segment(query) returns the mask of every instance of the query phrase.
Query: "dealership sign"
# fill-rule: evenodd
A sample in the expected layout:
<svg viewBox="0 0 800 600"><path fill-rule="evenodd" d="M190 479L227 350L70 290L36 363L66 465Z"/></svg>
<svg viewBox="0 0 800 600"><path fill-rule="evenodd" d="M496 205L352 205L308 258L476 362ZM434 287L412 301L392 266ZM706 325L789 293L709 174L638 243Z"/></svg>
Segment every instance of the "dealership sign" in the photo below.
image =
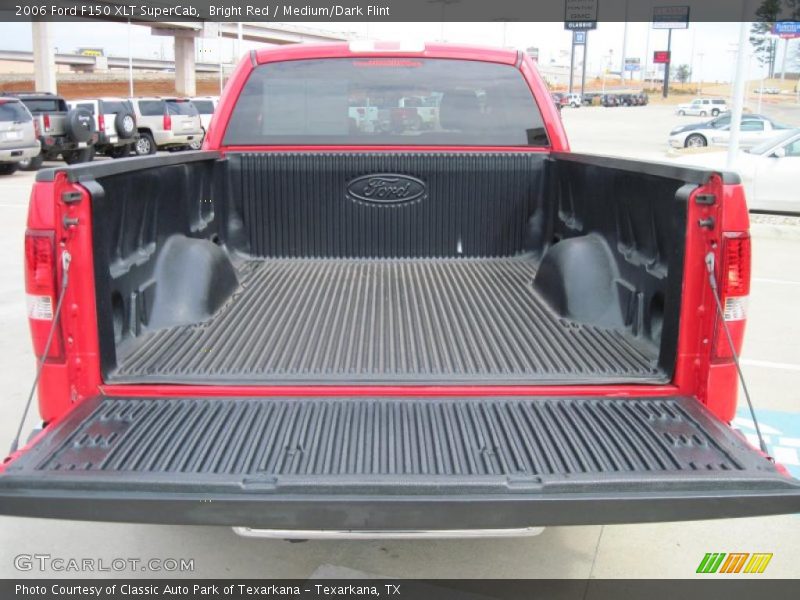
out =
<svg viewBox="0 0 800 600"><path fill-rule="evenodd" d="M800 22L792 21L781 21L773 24L772 31L773 34L785 39L790 39L800 37Z"/></svg>
<svg viewBox="0 0 800 600"><path fill-rule="evenodd" d="M689 6L658 6L653 8L653 29L684 29L688 28L689 22L689 15L690 11Z"/></svg>
<svg viewBox="0 0 800 600"><path fill-rule="evenodd" d="M565 29L570 30L589 30L596 29L598 17L598 0L565 0Z"/></svg>
<svg viewBox="0 0 800 600"><path fill-rule="evenodd" d="M632 72L635 71L640 71L641 67L640 58L636 57L630 58L625 58L624 63L624 70Z"/></svg>
<svg viewBox="0 0 800 600"><path fill-rule="evenodd" d="M655 51L653 57L653 62L656 64L665 64L670 62L670 57L671 53L668 51Z"/></svg>

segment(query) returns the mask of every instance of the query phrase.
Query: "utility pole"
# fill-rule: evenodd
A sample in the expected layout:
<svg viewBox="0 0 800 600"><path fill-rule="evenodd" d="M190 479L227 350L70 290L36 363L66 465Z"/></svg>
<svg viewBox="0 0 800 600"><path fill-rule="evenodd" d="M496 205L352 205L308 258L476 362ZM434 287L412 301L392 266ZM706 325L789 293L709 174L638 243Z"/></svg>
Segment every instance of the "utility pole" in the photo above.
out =
<svg viewBox="0 0 800 600"><path fill-rule="evenodd" d="M667 98L669 91L669 81L671 58L671 41L672 27L668 31L667 57L667 61L664 65L664 74L663 89L662 94L663 98Z"/></svg>
<svg viewBox="0 0 800 600"><path fill-rule="evenodd" d="M739 150L739 142L745 90L745 83L747 66L748 22L743 18L740 26L738 52L733 90L730 132L726 166L732 168Z"/></svg>
<svg viewBox="0 0 800 600"><path fill-rule="evenodd" d="M581 102L583 102L583 97L585 89L586 70L587 66L588 52L588 36L589 32L586 30L583 47L583 58L581 80Z"/></svg>
<svg viewBox="0 0 800 600"><path fill-rule="evenodd" d="M575 31L572 32L571 49L570 58L569 77L568 92L573 94L573 81L575 53Z"/></svg>
<svg viewBox="0 0 800 600"><path fill-rule="evenodd" d="M702 94L702 60L704 55L703 51L698 54L699 63L698 70L699 74L698 83L698 95Z"/></svg>
<svg viewBox="0 0 800 600"><path fill-rule="evenodd" d="M620 71L623 75L624 80L625 66L625 61L627 57L627 43L628 31L627 12L627 8L628 4L626 0L626 20L624 24L623 36L622 47L622 51L620 59L621 60L620 67Z"/></svg>
<svg viewBox="0 0 800 600"><path fill-rule="evenodd" d="M647 88L647 77L649 69L650 49L650 37L652 26L649 22L647 28L646 47L644 65L644 69L641 76L642 80L642 84L643 88Z"/></svg>
<svg viewBox="0 0 800 600"><path fill-rule="evenodd" d="M129 97L133 98L134 94L134 84L133 71L132 60L131 37L131 30L132 26L129 18L127 24L127 40L128 62L129 93Z"/></svg>
<svg viewBox="0 0 800 600"><path fill-rule="evenodd" d="M219 68L219 91L221 96L223 90L224 84L223 61L223 44L222 29L223 23L219 23L217 39L218 60Z"/></svg>

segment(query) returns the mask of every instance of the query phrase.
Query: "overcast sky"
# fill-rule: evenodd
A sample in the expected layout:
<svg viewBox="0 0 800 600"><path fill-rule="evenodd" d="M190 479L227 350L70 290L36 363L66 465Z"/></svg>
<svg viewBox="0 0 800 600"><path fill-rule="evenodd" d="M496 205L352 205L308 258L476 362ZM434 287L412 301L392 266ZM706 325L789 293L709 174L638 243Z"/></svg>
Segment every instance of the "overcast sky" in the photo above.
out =
<svg viewBox="0 0 800 600"><path fill-rule="evenodd" d="M490 22L486 23L308 23L303 26L321 29L353 32L359 36L380 39L440 40L522 48L533 46L540 48L540 61L544 63L554 59L558 62L568 61L571 34L563 29L563 23ZM705 81L724 81L732 78L739 25L735 23L694 23L686 30L674 30L672 39L673 65L693 63L695 74L701 74ZM128 56L128 27L124 24L101 22L82 23L52 23L54 45L60 52L71 52L82 46L103 48L109 56ZM612 62L615 70L619 69L622 56L624 25L620 23L601 23L589 36L589 53L588 70L597 72L602 64ZM636 22L628 24L627 55L644 61L649 39L649 57L656 50L666 50L667 31L652 30L649 23ZM134 25L131 29L131 51L134 56L173 58L172 38L151 35L149 27ZM31 50L30 24L0 22L0 50ZM219 54L218 42L214 40L201 40L198 51L210 62L217 62ZM222 44L222 57L224 62L234 61L235 40L225 39ZM752 60L750 78L755 79L761 75L761 68ZM247 51L259 44L245 42L242 50ZM779 62L783 53L779 50Z"/></svg>

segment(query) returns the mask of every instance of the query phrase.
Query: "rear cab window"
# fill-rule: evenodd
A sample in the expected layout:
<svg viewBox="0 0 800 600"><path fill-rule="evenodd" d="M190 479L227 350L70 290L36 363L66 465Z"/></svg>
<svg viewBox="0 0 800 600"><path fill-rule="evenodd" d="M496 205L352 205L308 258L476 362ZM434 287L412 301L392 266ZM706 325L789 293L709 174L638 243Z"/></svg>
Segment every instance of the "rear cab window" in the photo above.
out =
<svg viewBox="0 0 800 600"><path fill-rule="evenodd" d="M62 99L56 98L27 98L22 100L23 102L31 113L41 113L68 112L67 102Z"/></svg>
<svg viewBox="0 0 800 600"><path fill-rule="evenodd" d="M144 116L163 116L165 113L164 101L160 100L140 100L138 103L140 113Z"/></svg>
<svg viewBox="0 0 800 600"><path fill-rule="evenodd" d="M132 112L129 103L122 101L115 101L104 100L102 103L102 110L104 114L108 114L115 113L115 114Z"/></svg>
<svg viewBox="0 0 800 600"><path fill-rule="evenodd" d="M549 142L541 113L521 72L511 65L465 60L414 58L358 58L300 60L264 64L255 68L244 87L234 108L224 138L224 145L325 144L357 145L374 144L419 145L548 146Z"/></svg>
<svg viewBox="0 0 800 600"><path fill-rule="evenodd" d="M0 122L27 122L32 120L32 117L28 110L27 111L21 102L13 101L0 101Z"/></svg>
<svg viewBox="0 0 800 600"><path fill-rule="evenodd" d="M212 101L208 100L192 100L193 103L199 113L199 114L210 115L214 113L214 106Z"/></svg>
<svg viewBox="0 0 800 600"><path fill-rule="evenodd" d="M165 102L168 114L172 115L195 116L199 115L197 109L191 101L183 100L167 100Z"/></svg>

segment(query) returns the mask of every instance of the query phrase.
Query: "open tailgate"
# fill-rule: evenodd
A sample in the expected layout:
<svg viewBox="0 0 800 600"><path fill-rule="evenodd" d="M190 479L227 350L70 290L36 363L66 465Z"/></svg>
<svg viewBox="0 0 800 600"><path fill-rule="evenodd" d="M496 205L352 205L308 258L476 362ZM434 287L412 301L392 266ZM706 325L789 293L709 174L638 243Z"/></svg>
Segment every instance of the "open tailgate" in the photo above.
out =
<svg viewBox="0 0 800 600"><path fill-rule="evenodd" d="M521 397L309 398L134 398L99 397L78 406L11 461L0 475L0 513L25 516L156 523L211 524L281 529L368 530L498 529L534 526L684 520L800 512L800 482L790 478L691 398Z"/></svg>

